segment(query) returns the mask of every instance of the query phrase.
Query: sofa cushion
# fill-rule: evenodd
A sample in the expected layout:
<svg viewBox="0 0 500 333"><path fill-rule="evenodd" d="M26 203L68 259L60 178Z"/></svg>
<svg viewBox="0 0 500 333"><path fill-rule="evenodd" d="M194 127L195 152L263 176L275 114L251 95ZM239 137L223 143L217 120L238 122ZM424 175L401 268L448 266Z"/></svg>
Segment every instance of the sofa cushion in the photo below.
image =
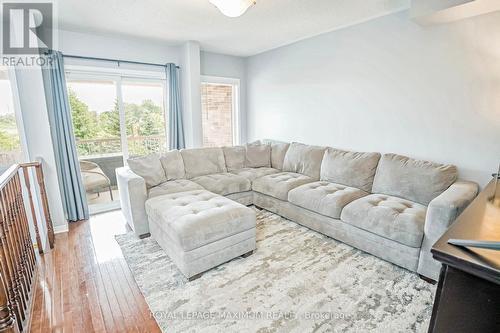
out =
<svg viewBox="0 0 500 333"><path fill-rule="evenodd" d="M161 155L160 161L165 172L167 180L184 179L185 175L184 163L181 155L179 150L172 150Z"/></svg>
<svg viewBox="0 0 500 333"><path fill-rule="evenodd" d="M224 155L226 166L228 172L244 168L245 166L246 150L244 146L234 146L230 147L224 147L222 148Z"/></svg>
<svg viewBox="0 0 500 333"><path fill-rule="evenodd" d="M442 193L457 180L457 168L452 165L446 165L425 161L412 159L404 156L393 154L385 154L381 159L378 166L375 177L372 192L390 195L399 197L414 201L427 206L432 200Z"/></svg>
<svg viewBox="0 0 500 333"><path fill-rule="evenodd" d="M181 150L181 154L184 162L185 171L187 179L205 175L227 172L224 156L222 149L218 147L213 148L207 148L185 149Z"/></svg>
<svg viewBox="0 0 500 333"><path fill-rule="evenodd" d="M371 191L374 178L378 163L380 159L380 153L372 153L356 152L339 150L332 148L327 148L322 161L321 168L320 180L341 184L352 187L355 187L367 192Z"/></svg>
<svg viewBox="0 0 500 333"><path fill-rule="evenodd" d="M246 154L245 167L253 168L262 167L271 167L271 148L269 144L261 144L259 141L254 143L250 143L245 146L246 150Z"/></svg>
<svg viewBox="0 0 500 333"><path fill-rule="evenodd" d="M270 174L279 173L280 171L276 169L272 168L264 167L260 167L262 168L245 168L233 171L231 172L233 173L240 176L244 177L252 182L256 179Z"/></svg>
<svg viewBox="0 0 500 333"><path fill-rule="evenodd" d="M378 194L372 194L356 200L347 205L342 211L341 216L341 220L357 227L408 246L417 248L421 246L423 236L426 213L426 207L418 203L400 198Z"/></svg>
<svg viewBox="0 0 500 333"><path fill-rule="evenodd" d="M127 162L131 170L136 174L143 178L144 178L147 187L150 188L158 185L168 180L167 179L159 157L156 153L144 156L138 157L128 159Z"/></svg>
<svg viewBox="0 0 500 333"><path fill-rule="evenodd" d="M196 190L203 190L204 188L200 185L192 181L184 179L179 179L177 180L173 180L165 182L149 189L148 194L148 198L152 198L158 196L175 193Z"/></svg>
<svg viewBox="0 0 500 333"><path fill-rule="evenodd" d="M288 193L288 201L298 206L318 213L332 218L339 219L343 208L351 202L364 196L368 195L368 193L359 189L338 184L323 181L319 181L299 186Z"/></svg>
<svg viewBox="0 0 500 333"><path fill-rule="evenodd" d="M284 169L283 168L284 159L287 151L290 145L289 143L274 143L274 142L270 144L271 146L271 167L280 170Z"/></svg>
<svg viewBox="0 0 500 333"><path fill-rule="evenodd" d="M288 192L293 189L301 185L308 183L314 182L315 179L298 173L286 172L281 172L268 175L255 179L252 184L252 190L286 201L288 197Z"/></svg>
<svg viewBox="0 0 500 333"><path fill-rule="evenodd" d="M252 190L251 189L251 184L249 180L244 177L229 173L222 173L218 174L214 174L196 177L191 180L200 185L207 190L215 193L221 195L226 195L234 193L238 193Z"/></svg>
<svg viewBox="0 0 500 333"><path fill-rule="evenodd" d="M290 144L290 145L285 155L283 166L283 171L287 172L298 173L305 175L319 181L321 164L325 148L326 147L312 146L294 142Z"/></svg>
<svg viewBox="0 0 500 333"><path fill-rule="evenodd" d="M231 200L205 190L199 190L166 195L146 200L146 210L150 219L175 242L177 246L185 251L189 251L250 229L255 228L255 212L251 209Z"/></svg>

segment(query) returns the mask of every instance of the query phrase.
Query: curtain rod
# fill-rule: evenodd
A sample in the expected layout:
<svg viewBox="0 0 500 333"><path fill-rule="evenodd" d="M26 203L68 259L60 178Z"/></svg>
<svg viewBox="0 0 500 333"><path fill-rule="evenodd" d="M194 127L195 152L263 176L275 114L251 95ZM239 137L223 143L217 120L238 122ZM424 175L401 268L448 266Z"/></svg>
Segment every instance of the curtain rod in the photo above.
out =
<svg viewBox="0 0 500 333"><path fill-rule="evenodd" d="M143 65L156 66L165 67L166 65L167 64L163 64L151 63L134 61L124 60L112 59L106 58L90 57L73 55L69 55L63 54L63 57L68 58L81 59L90 60L103 61L114 62L118 63L118 66L122 63L134 64L139 65ZM179 68L181 67L177 66L175 67Z"/></svg>

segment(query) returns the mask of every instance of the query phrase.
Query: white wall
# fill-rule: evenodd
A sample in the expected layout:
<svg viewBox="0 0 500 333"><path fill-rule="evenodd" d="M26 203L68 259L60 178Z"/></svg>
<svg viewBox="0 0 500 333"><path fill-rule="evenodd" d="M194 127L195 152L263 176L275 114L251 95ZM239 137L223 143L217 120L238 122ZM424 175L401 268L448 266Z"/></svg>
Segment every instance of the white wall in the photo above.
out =
<svg viewBox="0 0 500 333"><path fill-rule="evenodd" d="M500 163L500 12L488 14L450 24L425 28L417 25L408 18L408 12L402 12L316 37L248 58L247 69L248 139L269 138L325 145L362 151L393 152L444 163L453 163L459 167L461 177L485 184Z"/></svg>
<svg viewBox="0 0 500 333"><path fill-rule="evenodd" d="M240 132L240 140L242 143L247 142L246 123L246 106L247 102L246 95L246 63L245 58L220 54L202 51L200 56L201 68L201 75L240 79L240 123L241 127Z"/></svg>
<svg viewBox="0 0 500 333"><path fill-rule="evenodd" d="M181 59L181 53L180 46L170 45L153 40L149 40L134 38L123 38L97 35L93 34L59 30L58 33L58 49L65 54L116 59L121 59L133 61L157 63L164 64L170 62L179 63Z"/></svg>

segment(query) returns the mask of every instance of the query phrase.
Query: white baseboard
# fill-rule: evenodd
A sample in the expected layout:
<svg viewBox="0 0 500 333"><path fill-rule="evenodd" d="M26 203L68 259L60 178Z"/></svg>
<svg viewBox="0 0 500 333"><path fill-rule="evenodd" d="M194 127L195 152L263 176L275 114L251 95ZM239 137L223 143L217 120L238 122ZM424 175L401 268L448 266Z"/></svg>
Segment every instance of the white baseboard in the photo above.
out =
<svg viewBox="0 0 500 333"><path fill-rule="evenodd" d="M68 223L63 224L65 225L61 225L55 226L53 227L54 231L55 234L69 232Z"/></svg>

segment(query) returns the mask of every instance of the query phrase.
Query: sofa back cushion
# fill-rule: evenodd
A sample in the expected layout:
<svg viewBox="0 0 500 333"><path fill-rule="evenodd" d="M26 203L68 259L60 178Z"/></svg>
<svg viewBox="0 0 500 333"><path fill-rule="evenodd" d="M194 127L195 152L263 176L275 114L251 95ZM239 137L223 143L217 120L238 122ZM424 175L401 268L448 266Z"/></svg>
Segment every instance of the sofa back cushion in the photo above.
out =
<svg viewBox="0 0 500 333"><path fill-rule="evenodd" d="M222 148L224 155L227 171L233 171L245 168L246 150L244 146L233 146L231 147L224 147Z"/></svg>
<svg viewBox="0 0 500 333"><path fill-rule="evenodd" d="M144 178L147 187L150 188L158 185L168 180L167 179L159 157L157 154L150 154L148 155L142 156L128 159L127 162L131 170L136 174L143 178Z"/></svg>
<svg viewBox="0 0 500 333"><path fill-rule="evenodd" d="M381 159L378 166L375 177L372 192L377 193L391 195L399 197L419 203L427 206L432 200L443 192L457 180L458 175L457 168L452 165L447 165L439 164L427 161L412 159L408 157L394 154L384 154Z"/></svg>
<svg viewBox="0 0 500 333"><path fill-rule="evenodd" d="M293 172L302 174L311 177L318 180L320 176L320 171L323 155L324 155L325 147L307 145L294 142L290 144L290 145L285 155L283 166L283 171L288 172Z"/></svg>
<svg viewBox="0 0 500 333"><path fill-rule="evenodd" d="M165 153L160 157L160 161L164 169L167 180L171 180L182 179L185 177L185 172L184 163L181 154L179 150L172 150Z"/></svg>
<svg viewBox="0 0 500 333"><path fill-rule="evenodd" d="M246 153L245 166L250 168L267 167L271 167L271 146L268 144L263 144L259 141L255 142L246 144L245 149L246 147Z"/></svg>
<svg viewBox="0 0 500 333"><path fill-rule="evenodd" d="M271 146L271 167L280 170L284 169L283 168L283 164L285 155L290 145L291 144L287 142L270 139L265 139L264 138L263 143L268 144Z"/></svg>
<svg viewBox="0 0 500 333"><path fill-rule="evenodd" d="M336 183L360 189L369 192L371 191L376 171L381 155L380 153L372 153L345 151L332 148L328 148L325 152L321 166L320 180Z"/></svg>
<svg viewBox="0 0 500 333"><path fill-rule="evenodd" d="M220 147L215 147L213 148L205 148L185 149L181 150L181 153L184 163L186 178L189 179L200 176L219 173L227 172L223 151Z"/></svg>
<svg viewBox="0 0 500 333"><path fill-rule="evenodd" d="M290 145L289 143L271 143L271 167L280 170L284 169L283 168L284 159Z"/></svg>

